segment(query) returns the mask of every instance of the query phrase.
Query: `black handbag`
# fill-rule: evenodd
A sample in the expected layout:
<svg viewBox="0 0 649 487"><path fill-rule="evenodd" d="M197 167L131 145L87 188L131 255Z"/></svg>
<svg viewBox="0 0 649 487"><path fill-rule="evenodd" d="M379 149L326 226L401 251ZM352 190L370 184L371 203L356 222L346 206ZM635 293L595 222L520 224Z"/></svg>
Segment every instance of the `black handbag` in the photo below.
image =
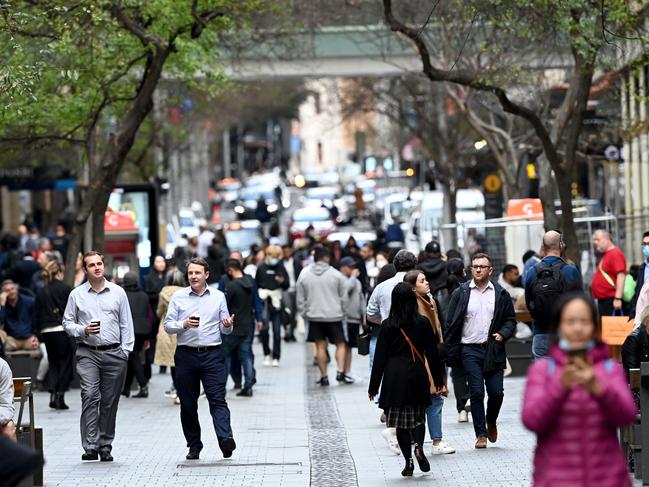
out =
<svg viewBox="0 0 649 487"><path fill-rule="evenodd" d="M362 356L369 355L371 335L371 332L368 330L364 330L359 334L357 342L358 354Z"/></svg>

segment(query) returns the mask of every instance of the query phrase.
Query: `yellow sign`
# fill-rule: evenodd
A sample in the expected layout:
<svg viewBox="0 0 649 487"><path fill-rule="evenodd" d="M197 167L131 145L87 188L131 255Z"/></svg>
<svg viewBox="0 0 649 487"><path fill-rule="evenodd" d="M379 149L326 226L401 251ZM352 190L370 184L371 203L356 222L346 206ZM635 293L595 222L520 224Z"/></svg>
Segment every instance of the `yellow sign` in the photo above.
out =
<svg viewBox="0 0 649 487"><path fill-rule="evenodd" d="M528 179L533 180L539 179L536 171L536 167L534 163L528 163L526 167Z"/></svg>
<svg viewBox="0 0 649 487"><path fill-rule="evenodd" d="M484 187L487 192L494 193L500 190L502 186L502 182L500 178L497 174L490 174L485 178L484 183Z"/></svg>

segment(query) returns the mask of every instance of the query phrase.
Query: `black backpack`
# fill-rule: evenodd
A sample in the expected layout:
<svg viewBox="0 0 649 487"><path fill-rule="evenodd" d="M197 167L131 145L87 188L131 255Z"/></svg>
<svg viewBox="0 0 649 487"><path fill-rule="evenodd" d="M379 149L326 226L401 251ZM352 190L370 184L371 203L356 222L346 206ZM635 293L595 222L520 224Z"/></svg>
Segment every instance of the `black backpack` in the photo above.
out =
<svg viewBox="0 0 649 487"><path fill-rule="evenodd" d="M565 281L561 272L562 268L567 265L565 262L560 262L551 266L545 266L539 263L534 266L536 273L536 277L531 286L532 299L529 305L531 316L543 326L547 326L550 322L553 309L559 298L566 288Z"/></svg>

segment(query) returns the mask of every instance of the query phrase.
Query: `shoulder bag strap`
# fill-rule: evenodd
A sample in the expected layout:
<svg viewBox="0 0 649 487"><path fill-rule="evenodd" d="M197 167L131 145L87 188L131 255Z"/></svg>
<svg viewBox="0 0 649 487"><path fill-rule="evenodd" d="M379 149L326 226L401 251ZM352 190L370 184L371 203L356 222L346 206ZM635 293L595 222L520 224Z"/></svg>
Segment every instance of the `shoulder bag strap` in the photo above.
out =
<svg viewBox="0 0 649 487"><path fill-rule="evenodd" d="M609 274L604 271L603 266L601 261L598 267L601 273L604 278L612 287L616 289L616 285L612 278Z"/></svg>
<svg viewBox="0 0 649 487"><path fill-rule="evenodd" d="M399 329L410 347L413 360L413 362L415 362L417 357L423 363L425 363L424 357L422 355L416 348L411 341L407 335L403 330L404 329Z"/></svg>

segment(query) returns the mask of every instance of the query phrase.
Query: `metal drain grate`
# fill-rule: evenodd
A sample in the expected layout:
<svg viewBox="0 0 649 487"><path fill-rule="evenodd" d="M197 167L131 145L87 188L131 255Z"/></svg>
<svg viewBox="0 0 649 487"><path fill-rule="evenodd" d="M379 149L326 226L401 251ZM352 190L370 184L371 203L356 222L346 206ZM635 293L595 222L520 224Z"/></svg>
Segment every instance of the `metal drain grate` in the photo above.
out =
<svg viewBox="0 0 649 487"><path fill-rule="evenodd" d="M356 468L348 446L345 428L340 420L334 394L329 387L323 387L315 383L319 378L319 368L312 366L310 348L304 347L307 354L306 368L307 383L305 389L305 409L309 431L309 447L311 468L310 485L316 487L358 487Z"/></svg>

